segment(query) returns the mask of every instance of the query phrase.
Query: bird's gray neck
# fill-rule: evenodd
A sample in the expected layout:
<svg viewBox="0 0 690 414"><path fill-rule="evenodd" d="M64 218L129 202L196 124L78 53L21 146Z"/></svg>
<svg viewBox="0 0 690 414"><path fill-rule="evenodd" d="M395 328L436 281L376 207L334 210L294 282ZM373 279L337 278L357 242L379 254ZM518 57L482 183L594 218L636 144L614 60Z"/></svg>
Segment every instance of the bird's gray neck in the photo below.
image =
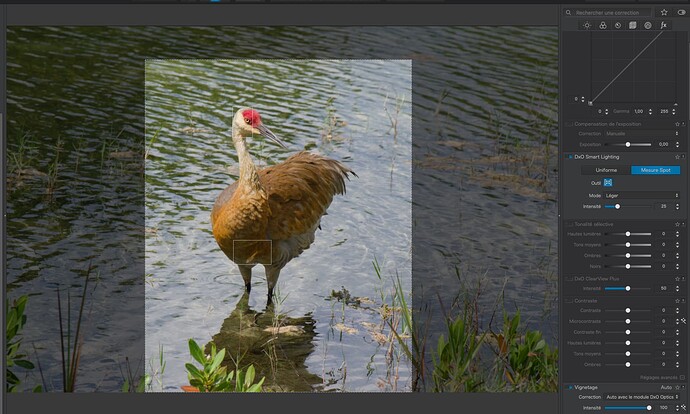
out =
<svg viewBox="0 0 690 414"><path fill-rule="evenodd" d="M260 182L257 169L248 150L246 142L244 138L240 136L233 136L234 145L238 154L238 158L240 166L240 176L239 181L246 184L255 191L264 192L263 187Z"/></svg>

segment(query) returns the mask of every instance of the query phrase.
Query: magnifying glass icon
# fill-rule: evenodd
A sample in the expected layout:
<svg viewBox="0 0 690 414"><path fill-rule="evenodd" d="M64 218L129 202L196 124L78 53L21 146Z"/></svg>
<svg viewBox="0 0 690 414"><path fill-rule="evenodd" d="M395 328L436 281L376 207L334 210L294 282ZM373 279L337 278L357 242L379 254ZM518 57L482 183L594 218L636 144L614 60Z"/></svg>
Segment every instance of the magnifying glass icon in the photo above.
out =
<svg viewBox="0 0 690 414"><path fill-rule="evenodd" d="M570 9L566 9L565 12L565 14L569 16L571 15L571 11Z"/></svg>

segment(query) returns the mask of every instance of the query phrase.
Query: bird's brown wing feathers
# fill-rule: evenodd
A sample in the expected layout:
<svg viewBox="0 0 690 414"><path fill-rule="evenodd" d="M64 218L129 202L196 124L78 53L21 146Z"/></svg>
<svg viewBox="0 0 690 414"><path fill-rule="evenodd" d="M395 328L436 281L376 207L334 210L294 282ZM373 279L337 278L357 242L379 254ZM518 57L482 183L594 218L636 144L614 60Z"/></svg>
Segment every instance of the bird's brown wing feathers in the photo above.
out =
<svg viewBox="0 0 690 414"><path fill-rule="evenodd" d="M345 180L352 171L337 161L319 155L306 152L300 152L291 156L285 162L267 168L259 172L260 179L268 194L271 213L268 227L269 237L273 239L286 239L312 230L326 212L335 194L345 194Z"/></svg>
<svg viewBox="0 0 690 414"><path fill-rule="evenodd" d="M217 198L214 204L211 215L211 222L212 226L218 220L218 216L221 212L223 206L230 201L234 193L238 186L238 182L236 181L224 189L224 190Z"/></svg>

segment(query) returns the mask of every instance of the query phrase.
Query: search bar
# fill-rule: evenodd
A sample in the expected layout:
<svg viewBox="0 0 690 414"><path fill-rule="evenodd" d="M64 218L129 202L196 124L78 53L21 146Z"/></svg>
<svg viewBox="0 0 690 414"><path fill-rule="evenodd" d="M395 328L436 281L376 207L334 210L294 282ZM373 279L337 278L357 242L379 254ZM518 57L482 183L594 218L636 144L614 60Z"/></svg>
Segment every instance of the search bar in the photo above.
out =
<svg viewBox="0 0 690 414"><path fill-rule="evenodd" d="M571 8L564 8L563 11L564 16L569 17L592 17L597 18L626 17L647 17L651 16L651 8L628 8L624 7L616 8L598 8L592 7L588 8L576 7Z"/></svg>

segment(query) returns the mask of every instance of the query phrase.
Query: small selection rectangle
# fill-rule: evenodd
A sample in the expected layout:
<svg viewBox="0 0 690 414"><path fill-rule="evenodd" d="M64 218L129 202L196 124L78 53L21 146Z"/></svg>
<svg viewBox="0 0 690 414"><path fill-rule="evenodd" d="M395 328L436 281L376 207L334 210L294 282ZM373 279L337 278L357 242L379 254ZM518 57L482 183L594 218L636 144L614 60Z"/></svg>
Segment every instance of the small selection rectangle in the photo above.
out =
<svg viewBox="0 0 690 414"><path fill-rule="evenodd" d="M272 241L268 239L260 239L258 240L233 240L233 255L232 260L239 265L256 265L258 264L268 266L272 265ZM247 257L237 257L235 253L245 249L254 250L257 257L258 256L262 256L260 252L267 249L269 253L269 257L271 260L267 261L259 261L251 260L251 256ZM245 261L248 263L240 263Z"/></svg>

